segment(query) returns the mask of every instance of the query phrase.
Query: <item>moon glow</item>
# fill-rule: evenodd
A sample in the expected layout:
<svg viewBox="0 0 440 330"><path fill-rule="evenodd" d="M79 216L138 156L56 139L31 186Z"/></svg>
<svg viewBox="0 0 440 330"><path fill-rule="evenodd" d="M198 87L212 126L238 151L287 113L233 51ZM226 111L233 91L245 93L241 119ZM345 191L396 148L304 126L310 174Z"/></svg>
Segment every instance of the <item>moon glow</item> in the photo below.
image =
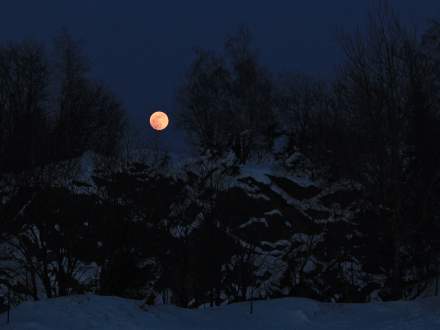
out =
<svg viewBox="0 0 440 330"><path fill-rule="evenodd" d="M157 131L161 131L165 129L168 125L169 123L169 119L166 113L159 111L157 111L152 114L149 121L152 128Z"/></svg>

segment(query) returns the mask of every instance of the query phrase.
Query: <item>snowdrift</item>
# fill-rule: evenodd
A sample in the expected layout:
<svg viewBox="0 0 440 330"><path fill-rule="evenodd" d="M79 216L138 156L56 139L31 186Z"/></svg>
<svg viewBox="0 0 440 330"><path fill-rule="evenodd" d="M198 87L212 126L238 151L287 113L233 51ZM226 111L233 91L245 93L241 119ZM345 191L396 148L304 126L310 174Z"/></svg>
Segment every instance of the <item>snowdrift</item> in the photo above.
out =
<svg viewBox="0 0 440 330"><path fill-rule="evenodd" d="M26 302L11 311L11 323L6 325L6 314L0 315L0 329L15 330L68 330L119 329L123 330L172 329L241 329L290 329L294 330L313 329L348 329L352 330L381 329L415 329L419 330L440 329L440 298L427 298L409 302L399 302L356 304L340 304L320 303L309 299L289 298L254 302L254 314L249 314L249 303L234 304L221 307L192 310L179 308L169 305L143 307L140 301L111 297L85 295L53 299L36 302Z"/></svg>

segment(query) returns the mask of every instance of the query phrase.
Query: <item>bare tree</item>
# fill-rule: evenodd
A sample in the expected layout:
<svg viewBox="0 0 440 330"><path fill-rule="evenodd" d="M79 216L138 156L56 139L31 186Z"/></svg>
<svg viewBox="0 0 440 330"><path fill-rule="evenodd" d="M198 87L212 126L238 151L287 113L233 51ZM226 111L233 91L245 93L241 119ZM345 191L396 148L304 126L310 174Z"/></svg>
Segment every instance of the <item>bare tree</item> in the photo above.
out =
<svg viewBox="0 0 440 330"><path fill-rule="evenodd" d="M250 35L246 29L242 29L237 35L228 38L225 43L225 53L220 55L204 51L198 51L179 94L179 102L181 106L181 122L202 152L210 151L215 154L223 154L228 151L233 151L239 159L243 162L250 158L271 150L276 131L276 122L273 110L272 82L267 71L260 65L255 51L251 48Z"/></svg>
<svg viewBox="0 0 440 330"><path fill-rule="evenodd" d="M49 79L48 72L48 66L43 47L35 42L24 42L15 44L11 43L0 48L0 151L2 155L0 162L0 169L9 170L20 170L36 166L42 162L46 154L47 136L47 130L46 105Z"/></svg>
<svg viewBox="0 0 440 330"><path fill-rule="evenodd" d="M350 125L352 149L356 155L355 162L350 164L357 170L357 179L364 184L368 195L380 215L389 226L393 252L390 279L391 297L401 297L403 293L403 276L405 269L403 262L403 252L416 223L425 222L426 211L424 202L418 201L413 194L414 189L426 196L421 199L429 198L421 191L432 191L429 187L433 179L438 175L438 171L424 165L421 161L429 154L434 155L435 164L439 164L439 148L432 143L429 149L426 144L437 136L438 129L430 125L422 130L421 123L439 123L435 71L429 58L423 54L415 34L404 28L388 6L384 5L380 10L371 15L367 33L345 38L343 44L346 55L346 60L338 86L338 104L342 109L346 109ZM427 177L423 181L419 181L422 171ZM414 214L413 209L419 209L422 213ZM423 182L423 188L419 186Z"/></svg>
<svg viewBox="0 0 440 330"><path fill-rule="evenodd" d="M88 62L82 51L79 42L75 41L68 32L63 32L55 40L54 46L55 50L54 69L55 84L54 82L56 119L54 132L55 138L55 158L62 159L78 156L88 150L92 150L100 154L113 155L119 151L120 144L125 126L125 118L121 105L114 95L106 87L90 78Z"/></svg>

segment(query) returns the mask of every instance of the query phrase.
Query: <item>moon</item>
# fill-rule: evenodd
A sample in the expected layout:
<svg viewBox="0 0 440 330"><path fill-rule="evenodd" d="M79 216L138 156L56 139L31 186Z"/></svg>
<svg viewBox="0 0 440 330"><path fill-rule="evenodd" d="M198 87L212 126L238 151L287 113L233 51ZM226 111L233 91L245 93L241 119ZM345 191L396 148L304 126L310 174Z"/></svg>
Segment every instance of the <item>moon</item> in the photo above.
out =
<svg viewBox="0 0 440 330"><path fill-rule="evenodd" d="M169 123L169 119L166 113L159 111L155 112L150 116L150 117L149 121L152 128L157 131L161 131L165 129L168 125Z"/></svg>

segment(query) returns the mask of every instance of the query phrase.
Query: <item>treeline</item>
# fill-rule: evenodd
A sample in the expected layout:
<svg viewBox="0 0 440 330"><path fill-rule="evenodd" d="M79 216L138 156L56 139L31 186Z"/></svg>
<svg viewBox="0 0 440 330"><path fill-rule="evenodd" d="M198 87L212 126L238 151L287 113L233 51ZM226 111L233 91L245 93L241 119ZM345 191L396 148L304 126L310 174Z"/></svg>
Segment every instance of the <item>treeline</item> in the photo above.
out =
<svg viewBox="0 0 440 330"><path fill-rule="evenodd" d="M440 147L438 143L440 136L440 25L434 23L422 34L412 33L385 9L371 17L365 33L340 37L346 55L337 77L331 82L321 82L300 74L284 74L278 78L260 63L248 32L244 30L226 40L224 53L199 50L179 92L180 120L200 154L193 166L172 172L166 161L153 163L127 162L122 165L115 159L106 158L105 166L96 161L94 173L83 182L74 178L46 182L35 178L41 172L31 173L20 181L20 175L3 177L0 183L1 254L0 286L11 291L16 299L51 297L86 292L144 298L150 303L159 300L192 307L258 298L300 295L330 301L368 301L376 295L382 299L413 298L423 293L439 277L440 237ZM55 42L53 58L42 45L27 42L0 48L0 172L20 172L42 166L58 174L60 161L79 157L89 150L104 157L117 154L121 141L124 118L120 105L106 88L90 79L86 62L77 44L64 33ZM264 176L272 181L266 185L252 176L238 177L248 163L269 158L285 171L285 177ZM303 187L288 178L300 173L320 182L320 187Z"/></svg>
<svg viewBox="0 0 440 330"><path fill-rule="evenodd" d="M88 149L104 155L114 155L118 150L123 131L124 115L121 105L112 93L102 84L90 78L88 62L79 45L66 31L56 37L51 48L33 41L3 44L0 48L0 172L18 172L53 162L78 157Z"/></svg>
<svg viewBox="0 0 440 330"><path fill-rule="evenodd" d="M91 183L74 182L69 186L26 185L22 186L4 183L4 187L14 187L2 195L5 200L0 209L2 220L0 286L3 290L3 303L6 303L6 288L15 302L31 298L35 300L87 292L145 299L149 303L159 302L173 303L186 307L195 307L204 303L217 304L226 301L245 300L248 296L247 289L252 286L253 252L239 237L228 232L228 223L221 223L220 212L227 204L219 205L220 195L219 180L224 174L215 166L205 169L212 162L198 163L199 171L187 168L178 179L166 173L166 162L157 164L134 163L120 171L97 170Z"/></svg>
<svg viewBox="0 0 440 330"><path fill-rule="evenodd" d="M21 181L2 181L0 214L2 221L0 260L0 295L5 305L8 290L14 304L27 299L40 299L88 292L142 299L149 303L172 303L184 307L212 306L232 302L291 296L298 296L334 302L365 302L374 299L411 299L421 295L439 293L435 283L438 276L438 222L426 222L401 240L399 287L395 287L395 224L377 211L377 206L371 203L362 186L352 181L304 185L298 184L296 176L300 170L313 170L297 152L285 168L294 171L291 178L264 168L264 181L260 175L246 174L247 167L232 157L224 161L204 157L176 168L167 164L166 159L158 163L133 163L121 168L97 167L92 176L85 181L74 180L66 184L48 184L33 180L31 184Z"/></svg>
<svg viewBox="0 0 440 330"><path fill-rule="evenodd" d="M249 34L245 31L225 42L225 53L199 52L189 72L181 93L182 123L201 152L222 156L232 151L242 162L278 151L280 157L287 157L297 150L315 163L317 170L329 180L350 179L362 185L364 198L372 218L363 220L373 222L373 217L380 219L377 231L389 229L387 252L392 251L392 267L389 276L390 297L402 297L403 283L409 269L418 267L418 277L426 279L437 275L440 242L438 238L440 178L440 82L439 23L433 22L424 33L417 33L401 24L387 5L371 16L364 32L340 35L340 40L345 56L337 76L332 82L322 82L300 74L285 74L275 79L263 68L249 42ZM280 140L284 143L280 154L279 145Z"/></svg>

